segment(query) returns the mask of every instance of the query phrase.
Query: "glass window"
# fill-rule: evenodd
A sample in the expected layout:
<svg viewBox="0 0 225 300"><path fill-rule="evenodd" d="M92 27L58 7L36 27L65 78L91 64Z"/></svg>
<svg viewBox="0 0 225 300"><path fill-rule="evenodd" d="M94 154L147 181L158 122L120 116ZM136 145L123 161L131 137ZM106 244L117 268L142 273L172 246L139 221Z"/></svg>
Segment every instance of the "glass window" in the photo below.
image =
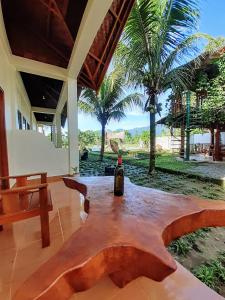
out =
<svg viewBox="0 0 225 300"><path fill-rule="evenodd" d="M17 112L18 123L18 127L19 129L23 129L22 126L22 115L20 111L18 109Z"/></svg>
<svg viewBox="0 0 225 300"><path fill-rule="evenodd" d="M27 126L27 122L25 118L26 117L23 117L23 121L22 128L24 130L26 130Z"/></svg>

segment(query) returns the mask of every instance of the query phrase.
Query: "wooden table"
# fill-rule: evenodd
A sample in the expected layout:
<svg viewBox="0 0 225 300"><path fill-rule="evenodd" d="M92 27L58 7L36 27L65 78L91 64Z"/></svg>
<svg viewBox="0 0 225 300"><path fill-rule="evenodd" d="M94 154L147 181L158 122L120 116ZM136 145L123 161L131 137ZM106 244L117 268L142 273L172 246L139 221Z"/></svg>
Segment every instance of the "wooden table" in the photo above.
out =
<svg viewBox="0 0 225 300"><path fill-rule="evenodd" d="M189 196L172 194L152 189L136 186L126 179L125 184L125 194L121 197L115 197L113 193L113 177L68 177L63 179L67 187L78 190L85 196L85 210L89 215L85 223L74 233L57 254L48 261L21 286L13 298L17 300L24 300L37 299L44 300L48 299L61 300L69 299L73 293L85 290L89 288L104 275L108 274L115 284L120 287L124 287L127 283L140 276L145 276L157 281L161 281L174 272L177 268L176 263L165 247L172 241L183 235L203 227L212 226L225 226L225 201L208 201Z"/></svg>

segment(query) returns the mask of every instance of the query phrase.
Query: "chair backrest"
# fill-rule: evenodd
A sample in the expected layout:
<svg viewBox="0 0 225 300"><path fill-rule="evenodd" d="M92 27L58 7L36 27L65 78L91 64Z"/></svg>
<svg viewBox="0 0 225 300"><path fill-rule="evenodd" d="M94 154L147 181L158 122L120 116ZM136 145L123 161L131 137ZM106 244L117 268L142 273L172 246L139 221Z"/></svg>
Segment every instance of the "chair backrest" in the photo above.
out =
<svg viewBox="0 0 225 300"><path fill-rule="evenodd" d="M29 174L17 176L1 177L0 180L1 187L0 190L0 214L3 215L8 214L12 214L17 212L22 211L27 209L32 196L33 191L28 187L31 187L30 183L27 179L34 176L38 176L40 177L38 181L40 185L45 184L47 184L47 173L37 173L33 174ZM16 180L16 184L10 189L8 188L10 179ZM36 189L40 188L37 184ZM34 181L37 182L37 180Z"/></svg>

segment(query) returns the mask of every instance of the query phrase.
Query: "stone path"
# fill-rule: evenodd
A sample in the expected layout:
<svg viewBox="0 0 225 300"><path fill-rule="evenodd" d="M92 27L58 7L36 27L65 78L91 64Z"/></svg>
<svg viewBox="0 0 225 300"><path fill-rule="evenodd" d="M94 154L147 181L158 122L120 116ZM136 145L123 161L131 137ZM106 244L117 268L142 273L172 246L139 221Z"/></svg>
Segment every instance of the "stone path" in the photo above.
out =
<svg viewBox="0 0 225 300"><path fill-rule="evenodd" d="M225 162L217 162L215 163L198 163L200 164L193 168L188 169L190 170L187 171L190 173L198 174L206 177L225 180Z"/></svg>

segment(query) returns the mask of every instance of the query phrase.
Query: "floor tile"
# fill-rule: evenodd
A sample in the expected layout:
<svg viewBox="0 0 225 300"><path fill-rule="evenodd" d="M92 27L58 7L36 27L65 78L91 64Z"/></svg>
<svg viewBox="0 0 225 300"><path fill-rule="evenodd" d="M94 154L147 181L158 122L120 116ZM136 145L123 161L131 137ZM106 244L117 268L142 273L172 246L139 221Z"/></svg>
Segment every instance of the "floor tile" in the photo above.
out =
<svg viewBox="0 0 225 300"><path fill-rule="evenodd" d="M0 284L0 299L3 300L11 300L11 287L8 283L7 285Z"/></svg>
<svg viewBox="0 0 225 300"><path fill-rule="evenodd" d="M41 232L40 217L38 216L27 220L25 224L24 237L24 244L19 248L23 248L25 247L31 243L35 241L40 241L41 239ZM49 217L50 237L51 240L58 236L60 233L61 235L61 230L58 213L53 214L55 215L50 215Z"/></svg>
<svg viewBox="0 0 225 300"><path fill-rule="evenodd" d="M15 266L15 274L17 270L18 269L25 268L29 266L31 264L37 263L41 264L43 263L52 256L61 248L63 244L63 239L60 235L55 238L51 240L50 246L45 248L42 248L41 241L37 241L32 243L28 246L19 250L18 251Z"/></svg>
<svg viewBox="0 0 225 300"><path fill-rule="evenodd" d="M8 249L17 248L21 246L24 242L25 224L25 222L24 221L20 221L12 224L5 224L3 227L3 231L0 232L0 251Z"/></svg>
<svg viewBox="0 0 225 300"><path fill-rule="evenodd" d="M7 284L9 284L11 280L12 276L12 270L15 262L16 254L16 249L11 248L13 249L4 250L0 251L0 285Z"/></svg>

